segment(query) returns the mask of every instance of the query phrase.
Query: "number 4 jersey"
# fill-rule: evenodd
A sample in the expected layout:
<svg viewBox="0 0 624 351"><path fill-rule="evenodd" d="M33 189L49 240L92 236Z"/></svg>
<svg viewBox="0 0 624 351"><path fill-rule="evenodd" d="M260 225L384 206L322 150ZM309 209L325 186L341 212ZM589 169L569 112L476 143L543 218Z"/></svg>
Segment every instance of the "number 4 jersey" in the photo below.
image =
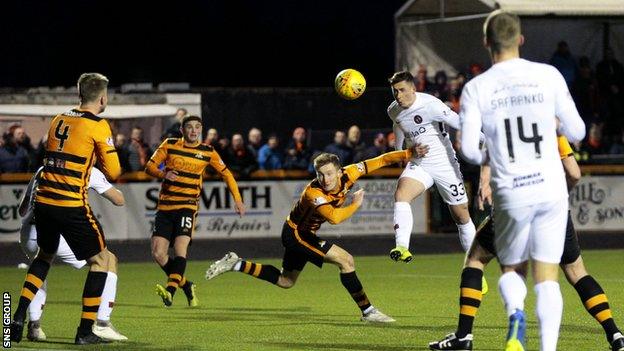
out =
<svg viewBox="0 0 624 351"><path fill-rule="evenodd" d="M107 121L89 112L75 109L56 116L52 121L49 130L42 173L37 187L36 202L63 207L79 207L87 205L88 185L93 165L98 160L100 169L109 179L114 180L120 175L121 169L117 153L114 146L110 127Z"/></svg>
<svg viewBox="0 0 624 351"><path fill-rule="evenodd" d="M478 145L479 133L481 128L485 136L492 174L491 184L494 192L494 201L498 208L513 208L562 199L567 196L565 177L558 151L556 116L560 121L559 131L572 142L582 139L585 133L585 126L578 113L562 76L554 67L517 58L496 63L487 71L467 83L462 93L461 102L462 153L469 162L480 163L485 161Z"/></svg>

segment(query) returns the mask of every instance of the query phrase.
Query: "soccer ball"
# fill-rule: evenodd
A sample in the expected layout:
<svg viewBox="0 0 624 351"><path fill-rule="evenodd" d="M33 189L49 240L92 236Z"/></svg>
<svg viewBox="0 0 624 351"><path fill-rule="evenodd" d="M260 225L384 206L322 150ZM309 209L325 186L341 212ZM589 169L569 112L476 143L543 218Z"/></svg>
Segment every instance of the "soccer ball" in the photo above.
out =
<svg viewBox="0 0 624 351"><path fill-rule="evenodd" d="M343 98L348 100L352 100L356 99L361 96L364 92L366 87L366 81L363 75L359 71L352 69L345 69L338 73L335 79L335 89L339 96Z"/></svg>

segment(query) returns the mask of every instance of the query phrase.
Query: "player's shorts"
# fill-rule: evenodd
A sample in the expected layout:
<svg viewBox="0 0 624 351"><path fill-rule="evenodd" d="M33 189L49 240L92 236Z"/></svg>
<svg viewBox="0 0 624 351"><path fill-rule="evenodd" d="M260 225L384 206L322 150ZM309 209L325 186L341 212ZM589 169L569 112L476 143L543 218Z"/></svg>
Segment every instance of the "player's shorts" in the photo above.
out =
<svg viewBox="0 0 624 351"><path fill-rule="evenodd" d="M568 212L568 219L566 229L566 233L563 254L562 253L560 264L565 265L575 262L581 254L581 250L579 245L577 233L576 233L570 212ZM496 250L494 246L494 226L492 218L488 217L487 221L482 229L479 230L477 234L476 239L481 247L496 256Z"/></svg>
<svg viewBox="0 0 624 351"><path fill-rule="evenodd" d="M176 236L188 236L192 238L195 224L196 212L195 210L187 209L181 209L177 210L164 211L160 210L156 212L154 230L151 236L157 236L162 237L170 241L170 246L173 246Z"/></svg>
<svg viewBox="0 0 624 351"><path fill-rule="evenodd" d="M515 208L494 211L494 227L495 233L494 242L499 262L504 265L514 265L526 261L530 258L542 262L556 264L560 263L565 241L565 227L568 215L568 202L566 198L560 200Z"/></svg>
<svg viewBox="0 0 624 351"><path fill-rule="evenodd" d="M428 190L434 183L443 200L450 205L456 205L468 203L468 199L464 185L462 175L457 160L452 160L454 161L441 163L435 167L418 165L412 161L408 162L400 177L406 177L420 181Z"/></svg>
<svg viewBox="0 0 624 351"><path fill-rule="evenodd" d="M287 221L283 224L282 235L282 243L285 248L285 252L283 258L282 266L285 271L294 271L292 270L302 271L308 261L321 268L326 254L333 245L325 240L320 239L316 234L305 231L299 231L294 223Z"/></svg>
<svg viewBox="0 0 624 351"><path fill-rule="evenodd" d="M63 207L44 204L36 202L34 211L36 220L37 240L38 246L46 253L56 253L59 247L61 235L64 237L70 250L74 253L77 260L84 260L96 255L106 248L104 233L94 214L89 206L79 207Z"/></svg>
<svg viewBox="0 0 624 351"><path fill-rule="evenodd" d="M24 224L21 229L20 245L27 257L31 260L35 257L39 249L37 242L37 233L35 225ZM56 258L65 263L77 269L83 268L86 264L86 260L77 260L75 255L62 235L60 236L58 248L56 252Z"/></svg>

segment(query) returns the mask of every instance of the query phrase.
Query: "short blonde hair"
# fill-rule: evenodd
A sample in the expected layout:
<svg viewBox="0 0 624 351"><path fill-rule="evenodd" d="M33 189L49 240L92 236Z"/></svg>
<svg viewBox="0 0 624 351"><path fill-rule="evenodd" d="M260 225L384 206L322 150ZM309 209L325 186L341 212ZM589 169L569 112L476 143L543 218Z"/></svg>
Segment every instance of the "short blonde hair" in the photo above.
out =
<svg viewBox="0 0 624 351"><path fill-rule="evenodd" d="M518 45L518 39L521 33L520 18L515 14L502 10L495 10L486 19L484 23L483 30L486 41L492 51L497 52L512 48Z"/></svg>
<svg viewBox="0 0 624 351"><path fill-rule="evenodd" d="M78 86L79 97L81 102L86 103L93 102L100 98L106 90L108 85L109 81L107 77L99 73L83 73L80 77L77 84Z"/></svg>
<svg viewBox="0 0 624 351"><path fill-rule="evenodd" d="M322 153L316 157L313 162L315 170L317 170L321 167L331 163L332 164L334 164L336 168L340 168L341 166L340 160L338 156L334 154L328 153Z"/></svg>

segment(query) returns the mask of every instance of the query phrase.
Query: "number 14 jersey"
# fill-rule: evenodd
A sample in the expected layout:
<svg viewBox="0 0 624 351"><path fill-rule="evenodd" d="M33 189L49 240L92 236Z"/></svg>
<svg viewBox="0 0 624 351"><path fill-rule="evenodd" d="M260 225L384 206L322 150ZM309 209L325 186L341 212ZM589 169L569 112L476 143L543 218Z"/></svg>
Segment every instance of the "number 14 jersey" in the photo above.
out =
<svg viewBox="0 0 624 351"><path fill-rule="evenodd" d="M554 67L517 58L497 63L484 73L467 83L462 93L460 115L463 135L462 140L470 139L469 146L462 143L462 147L474 147L478 131L482 129L485 136L492 176L491 184L494 192L494 201L498 208L513 208L562 199L567 196L565 177L558 151L556 116L561 120L560 131L572 142L583 138L585 131L584 124L579 115L562 76Z"/></svg>

